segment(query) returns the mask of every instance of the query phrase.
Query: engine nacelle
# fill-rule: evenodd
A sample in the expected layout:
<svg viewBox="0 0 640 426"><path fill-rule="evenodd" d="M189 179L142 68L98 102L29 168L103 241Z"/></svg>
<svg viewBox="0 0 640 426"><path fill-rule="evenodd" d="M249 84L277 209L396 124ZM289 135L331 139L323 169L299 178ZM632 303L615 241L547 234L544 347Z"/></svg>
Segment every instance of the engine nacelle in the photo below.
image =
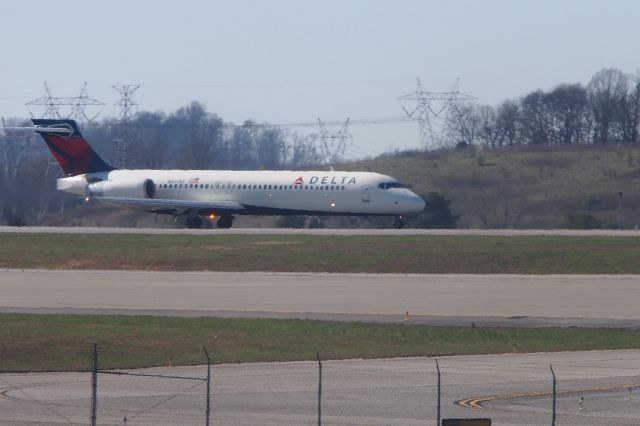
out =
<svg viewBox="0 0 640 426"><path fill-rule="evenodd" d="M110 180L97 182L87 185L86 190L87 195L92 196L97 196L127 198L155 198L155 183L150 179L139 180L141 179L128 179L126 180Z"/></svg>

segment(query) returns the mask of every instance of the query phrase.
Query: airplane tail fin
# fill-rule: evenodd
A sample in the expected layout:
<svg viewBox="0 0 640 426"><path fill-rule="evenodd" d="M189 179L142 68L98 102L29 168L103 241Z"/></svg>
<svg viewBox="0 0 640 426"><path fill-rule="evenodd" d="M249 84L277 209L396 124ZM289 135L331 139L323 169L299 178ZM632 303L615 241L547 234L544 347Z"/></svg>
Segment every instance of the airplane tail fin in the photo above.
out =
<svg viewBox="0 0 640 426"><path fill-rule="evenodd" d="M116 169L104 161L90 146L82 136L75 121L67 119L32 119L38 133L42 136L51 152L58 162L63 170L66 176L71 176L89 173L109 171Z"/></svg>

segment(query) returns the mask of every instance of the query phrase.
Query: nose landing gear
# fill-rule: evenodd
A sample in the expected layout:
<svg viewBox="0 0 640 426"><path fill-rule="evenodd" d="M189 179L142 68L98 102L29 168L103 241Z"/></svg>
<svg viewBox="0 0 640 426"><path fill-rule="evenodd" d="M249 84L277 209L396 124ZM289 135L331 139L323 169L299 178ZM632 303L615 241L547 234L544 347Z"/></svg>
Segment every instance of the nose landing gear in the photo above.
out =
<svg viewBox="0 0 640 426"><path fill-rule="evenodd" d="M395 229L403 229L405 224L404 217L402 216L395 216L393 221L393 225Z"/></svg>

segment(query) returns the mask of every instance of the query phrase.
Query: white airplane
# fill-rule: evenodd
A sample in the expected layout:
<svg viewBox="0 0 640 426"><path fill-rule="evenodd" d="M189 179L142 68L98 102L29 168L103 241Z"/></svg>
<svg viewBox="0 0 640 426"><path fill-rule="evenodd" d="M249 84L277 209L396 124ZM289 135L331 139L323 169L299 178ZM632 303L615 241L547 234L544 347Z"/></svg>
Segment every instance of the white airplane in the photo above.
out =
<svg viewBox="0 0 640 426"><path fill-rule="evenodd" d="M43 138L64 171L65 177L57 179L58 190L126 208L160 214L169 214L185 218L188 228L201 228L204 217L217 220L217 228L231 228L234 215L306 215L393 216L395 228L403 228L405 214L422 211L425 201L392 177L370 172L312 171L240 171L218 170L135 170L117 169L104 162L81 135L75 121L63 119L32 119L36 130Z"/></svg>

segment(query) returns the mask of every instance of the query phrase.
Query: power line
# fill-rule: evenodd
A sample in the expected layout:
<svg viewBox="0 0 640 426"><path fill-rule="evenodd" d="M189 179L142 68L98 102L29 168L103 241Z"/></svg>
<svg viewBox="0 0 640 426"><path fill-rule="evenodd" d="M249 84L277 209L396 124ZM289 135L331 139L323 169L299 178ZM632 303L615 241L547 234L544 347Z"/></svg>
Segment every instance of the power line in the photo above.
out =
<svg viewBox="0 0 640 426"><path fill-rule="evenodd" d="M120 129L119 134L119 138L114 139L114 143L116 144L116 156L115 163L117 167L126 168L127 153L129 136L129 123L131 116L136 113L138 104L134 102L132 97L136 90L140 88L139 84L136 85L113 85L112 88L119 92L120 98L116 105L120 107L120 121L118 124Z"/></svg>
<svg viewBox="0 0 640 426"><path fill-rule="evenodd" d="M424 90L421 81L417 78L417 87L415 91L397 98L400 105L407 117L418 121L420 128L420 137L422 145L426 149L435 149L443 147L443 141L441 135L441 130L432 124L432 120L438 119L444 111L464 103L475 101L476 98L459 92L459 79L456 79L451 91L445 92L433 92ZM415 107L406 108L410 104L415 104Z"/></svg>
<svg viewBox="0 0 640 426"><path fill-rule="evenodd" d="M29 110L31 117L35 116L30 107L36 106L40 106L44 107L44 113L39 117L52 119L69 118L81 121L91 121L97 118L106 104L96 99L88 97L87 82L84 82L78 95L74 97L54 97L47 81L43 82L44 88L44 96L36 99L25 104ZM62 107L67 107L69 112L66 115L61 112ZM87 111L89 107L94 107L94 113L90 114Z"/></svg>
<svg viewBox="0 0 640 426"><path fill-rule="evenodd" d="M318 117L318 124L320 129L319 133L315 135L314 140L315 142L319 143L321 152L324 159L331 165L339 163L344 155L345 150L347 143L353 141L353 137L348 130L350 123L349 118L343 123L337 132L329 132L327 129L325 124Z"/></svg>
<svg viewBox="0 0 640 426"><path fill-rule="evenodd" d="M248 122L243 124L225 123L224 126L233 128L238 127L260 127L264 126L273 127L311 127L318 126L318 121L313 122L301 122L279 123L260 123ZM382 118L349 119L349 125L371 125L395 123L412 122L416 120L408 117L380 117ZM322 121L322 125L326 127L337 126L342 126L346 123L343 121Z"/></svg>

